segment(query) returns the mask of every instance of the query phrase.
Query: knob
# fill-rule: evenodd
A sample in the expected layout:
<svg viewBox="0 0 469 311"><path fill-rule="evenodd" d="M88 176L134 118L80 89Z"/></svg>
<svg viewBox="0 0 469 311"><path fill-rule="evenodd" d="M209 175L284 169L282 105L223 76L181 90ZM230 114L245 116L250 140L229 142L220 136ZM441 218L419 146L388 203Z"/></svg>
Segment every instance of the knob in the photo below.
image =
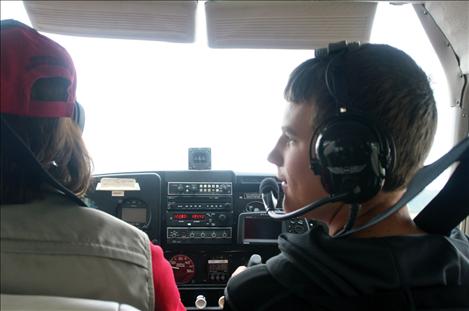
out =
<svg viewBox="0 0 469 311"><path fill-rule="evenodd" d="M228 217L224 214L220 214L218 217L218 219L222 222L224 222L227 218Z"/></svg>
<svg viewBox="0 0 469 311"><path fill-rule="evenodd" d="M248 262L247 267L249 267L257 265L262 263L262 259L260 255L256 254L253 254L250 258Z"/></svg>
<svg viewBox="0 0 469 311"><path fill-rule="evenodd" d="M198 309L203 309L207 306L207 302L205 297L202 295L198 295L196 298L195 303L195 307Z"/></svg>
<svg viewBox="0 0 469 311"><path fill-rule="evenodd" d="M306 231L304 227L305 226L299 225L295 225L297 226L294 226L293 232L296 233L304 233L302 232Z"/></svg>
<svg viewBox="0 0 469 311"><path fill-rule="evenodd" d="M184 191L184 187L182 185L178 185L177 187L177 191L181 193Z"/></svg>
<svg viewBox="0 0 469 311"><path fill-rule="evenodd" d="M218 300L218 304L221 309L225 308L224 307L225 300L224 296L221 296Z"/></svg>

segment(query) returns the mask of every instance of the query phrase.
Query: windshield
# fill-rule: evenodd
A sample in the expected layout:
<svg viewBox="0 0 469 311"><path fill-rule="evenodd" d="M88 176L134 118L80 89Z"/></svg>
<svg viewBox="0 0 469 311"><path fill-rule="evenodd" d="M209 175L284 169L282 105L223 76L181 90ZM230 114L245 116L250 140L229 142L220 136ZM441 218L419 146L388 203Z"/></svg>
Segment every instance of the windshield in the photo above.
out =
<svg viewBox="0 0 469 311"><path fill-rule="evenodd" d="M160 170L188 170L188 148L211 147L212 169L244 172L276 174L276 168L266 160L268 153L273 146L280 132L281 119L285 105L283 90L289 74L299 63L313 56L313 51L303 50L243 49L212 49L207 46L204 1L198 1L196 43L187 44L146 41L77 37L46 34L66 48L74 59L78 78L77 100L84 106L86 113L84 138L94 162L94 173ZM431 79L439 109L439 122L435 144L426 163L433 162L453 146L454 121L453 112L450 108L446 78L436 55L411 5L407 4L396 5L379 3L375 17L370 41L376 43L387 43L401 49L413 57ZM22 3L15 1L1 1L1 19L14 18L31 25ZM448 177L445 173L414 201L416 206L423 206L442 186Z"/></svg>

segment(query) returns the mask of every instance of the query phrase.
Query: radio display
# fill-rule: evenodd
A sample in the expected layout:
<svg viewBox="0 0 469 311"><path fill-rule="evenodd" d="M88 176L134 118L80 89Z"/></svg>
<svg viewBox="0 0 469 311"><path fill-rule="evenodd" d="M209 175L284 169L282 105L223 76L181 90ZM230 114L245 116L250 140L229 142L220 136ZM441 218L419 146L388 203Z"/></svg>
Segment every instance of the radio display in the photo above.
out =
<svg viewBox="0 0 469 311"><path fill-rule="evenodd" d="M177 220L190 220L188 219L197 220L203 220L207 217L206 216L205 214L193 214L181 213L177 213L173 215L173 218Z"/></svg>
<svg viewBox="0 0 469 311"><path fill-rule="evenodd" d="M192 213L191 218L197 220L201 220L205 219L205 214L193 214Z"/></svg>
<svg viewBox="0 0 469 311"><path fill-rule="evenodd" d="M174 216L174 220L175 219L179 220L188 219L189 215L187 214L174 214L173 218Z"/></svg>

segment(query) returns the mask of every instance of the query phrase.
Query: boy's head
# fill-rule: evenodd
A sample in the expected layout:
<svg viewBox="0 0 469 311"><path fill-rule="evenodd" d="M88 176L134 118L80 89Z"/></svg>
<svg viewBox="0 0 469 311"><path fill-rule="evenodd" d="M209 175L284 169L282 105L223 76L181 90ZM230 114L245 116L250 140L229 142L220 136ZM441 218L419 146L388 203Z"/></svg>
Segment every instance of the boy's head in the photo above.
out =
<svg viewBox="0 0 469 311"><path fill-rule="evenodd" d="M311 159L316 157L315 151L316 145L314 139L318 130L333 117L339 115L339 106L336 101L337 93L345 94L348 100L345 105L349 113L361 116L375 126L378 131L394 145L393 164L386 172L383 188L382 196L395 197L390 193L401 192L416 172L422 165L430 149L436 128L437 114L433 93L426 75L409 56L397 49L386 45L365 44L357 48L348 50L338 62L335 75L341 75L344 79L335 85L336 90L331 92L330 79L326 79L326 74L330 74L331 56L314 58L306 61L297 67L292 73L285 89L285 97L289 103L284 119L283 132L268 159L278 167L278 177L282 182L284 193L284 209L289 212L329 195L328 190L321 178L310 169ZM319 209L308 216L327 221L334 216L329 212L334 209ZM352 140L354 136L344 132L338 133L338 137ZM327 169L333 170L337 168L330 164ZM340 148L330 146L335 152ZM341 203L334 203L339 207Z"/></svg>

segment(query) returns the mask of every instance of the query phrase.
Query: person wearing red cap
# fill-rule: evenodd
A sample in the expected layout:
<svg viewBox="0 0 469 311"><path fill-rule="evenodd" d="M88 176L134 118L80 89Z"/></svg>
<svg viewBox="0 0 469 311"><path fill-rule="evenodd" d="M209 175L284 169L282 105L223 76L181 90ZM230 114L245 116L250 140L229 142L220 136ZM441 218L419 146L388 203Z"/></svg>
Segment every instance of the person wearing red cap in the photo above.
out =
<svg viewBox="0 0 469 311"><path fill-rule="evenodd" d="M77 82L75 69L71 57L63 47L30 27L13 20L1 21L1 103L0 107L1 131L0 187L1 221L1 283L2 293L75 297L114 301L131 305L142 310L184 310L171 268L160 247L152 244L145 233L119 219L98 210L87 208L80 198L87 191L91 174L91 160L81 136L79 109L75 96Z"/></svg>

